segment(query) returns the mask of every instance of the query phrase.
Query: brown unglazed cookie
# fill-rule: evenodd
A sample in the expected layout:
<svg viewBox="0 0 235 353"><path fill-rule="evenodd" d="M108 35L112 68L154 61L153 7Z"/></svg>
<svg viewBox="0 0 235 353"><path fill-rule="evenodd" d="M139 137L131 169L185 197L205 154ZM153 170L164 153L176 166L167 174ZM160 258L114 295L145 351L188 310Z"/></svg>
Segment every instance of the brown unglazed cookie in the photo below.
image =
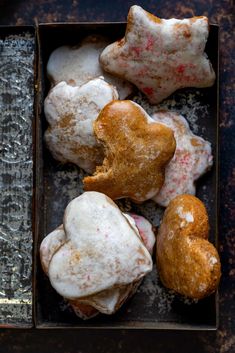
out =
<svg viewBox="0 0 235 353"><path fill-rule="evenodd" d="M96 173L83 179L85 190L92 190L102 192L114 199L128 197L137 202L142 202L152 197L158 193L164 182L164 177L165 167L174 155L176 145L174 135L172 130L164 125L154 122L142 108L142 107L131 101L128 100L124 101L114 101L108 104L103 108L98 117L93 124L95 135L98 141L103 144L105 157L102 166L96 168Z"/></svg>
<svg viewBox="0 0 235 353"><path fill-rule="evenodd" d="M185 194L178 196L171 201L164 214L163 220L157 238L157 266L162 283L167 287L181 294L191 298L200 299L213 293L217 289L221 274L221 268L219 256L215 247L208 241L209 225L207 212L203 203L194 196Z"/></svg>

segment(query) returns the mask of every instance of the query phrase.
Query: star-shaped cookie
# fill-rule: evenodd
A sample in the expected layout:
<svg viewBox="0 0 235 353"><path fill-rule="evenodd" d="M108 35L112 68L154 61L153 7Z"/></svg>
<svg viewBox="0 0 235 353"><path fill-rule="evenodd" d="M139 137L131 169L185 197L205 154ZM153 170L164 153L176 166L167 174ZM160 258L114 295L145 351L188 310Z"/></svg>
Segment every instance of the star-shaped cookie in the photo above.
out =
<svg viewBox="0 0 235 353"><path fill-rule="evenodd" d="M157 122L162 123L171 128L174 132L174 136L176 140L176 148L174 156L165 169L165 181L159 193L153 197L153 200L162 206L166 207L172 199L181 194L190 194L195 195L196 192L195 181L201 177L206 172L210 169L213 163L213 157L210 143L197 135L193 134L185 118L177 113L170 111L158 111L150 117Z"/></svg>
<svg viewBox="0 0 235 353"><path fill-rule="evenodd" d="M215 74L211 64L204 52L209 30L208 21L207 17L195 17L181 20L175 19L161 19L147 12L137 5L131 7L128 16L125 36L122 40L117 41L105 48L100 57L101 64L105 70L120 77L124 78L135 84L148 98L150 102L154 104L158 103L170 95L178 89L186 87L208 87L214 84Z"/></svg>

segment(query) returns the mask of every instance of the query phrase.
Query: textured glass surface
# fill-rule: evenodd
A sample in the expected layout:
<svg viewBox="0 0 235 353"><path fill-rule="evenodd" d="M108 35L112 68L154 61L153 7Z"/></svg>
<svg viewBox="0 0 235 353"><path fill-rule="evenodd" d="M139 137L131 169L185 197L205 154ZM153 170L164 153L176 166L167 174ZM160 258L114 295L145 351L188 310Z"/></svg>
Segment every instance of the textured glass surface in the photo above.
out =
<svg viewBox="0 0 235 353"><path fill-rule="evenodd" d="M10 36L0 41L0 325L30 326L32 322L32 202L33 180L33 158L32 131L34 88L34 56L35 44L34 39L28 33L21 36Z"/></svg>

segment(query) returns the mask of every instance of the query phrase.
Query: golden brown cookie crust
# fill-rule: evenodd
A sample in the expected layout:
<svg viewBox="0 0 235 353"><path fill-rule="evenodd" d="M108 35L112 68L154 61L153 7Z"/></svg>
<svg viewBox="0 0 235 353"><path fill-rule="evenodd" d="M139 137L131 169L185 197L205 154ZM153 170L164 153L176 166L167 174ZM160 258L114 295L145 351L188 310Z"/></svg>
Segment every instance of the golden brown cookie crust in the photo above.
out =
<svg viewBox="0 0 235 353"><path fill-rule="evenodd" d="M216 249L208 240L209 226L207 213L204 204L194 196L185 194L177 197L171 201L165 212L157 237L157 266L162 283L167 287L181 294L191 298L200 299L213 293L218 286L221 274L221 268L219 256Z"/></svg>
<svg viewBox="0 0 235 353"><path fill-rule="evenodd" d="M127 100L125 101L114 101L105 106L93 124L95 134L97 139L103 144L105 151L105 158L102 166L98 167L94 176L84 177L84 186L85 190L94 190L104 193L113 199L128 197L137 202L142 202L157 194L163 184L165 167L173 156L176 147L174 135L171 129L162 124L156 123L152 120L140 106L133 102Z"/></svg>

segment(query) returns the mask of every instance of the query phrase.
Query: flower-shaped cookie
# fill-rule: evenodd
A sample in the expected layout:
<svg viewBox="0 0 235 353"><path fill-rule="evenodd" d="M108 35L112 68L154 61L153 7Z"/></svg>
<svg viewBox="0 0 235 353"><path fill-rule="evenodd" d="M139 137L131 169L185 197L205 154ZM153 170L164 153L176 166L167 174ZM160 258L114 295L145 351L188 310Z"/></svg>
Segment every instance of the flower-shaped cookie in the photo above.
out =
<svg viewBox="0 0 235 353"><path fill-rule="evenodd" d="M180 195L171 201L165 212L157 237L157 265L161 280L165 286L181 294L191 298L200 299L209 295L216 290L220 279L221 271L220 260L216 249L208 240L209 227L208 220L208 216L205 207L201 201L194 196L193 195Z"/></svg>
<svg viewBox="0 0 235 353"><path fill-rule="evenodd" d="M152 269L152 262L150 254L142 243L140 235L133 219L128 215L123 214L113 202L105 195L95 192L88 192L73 200L66 208L63 225L48 235L43 241L40 248L41 261L44 271L48 275L52 285L63 297L67 298L77 314L84 318L89 318L97 314L97 310L103 313L110 314L116 311L129 296L133 294L144 275ZM154 234L149 227L144 234L148 243L154 245ZM148 222L142 217L136 216L140 224Z"/></svg>
<svg viewBox="0 0 235 353"><path fill-rule="evenodd" d="M176 140L176 148L174 156L165 169L165 181L160 191L153 199L155 201L160 205L166 207L172 199L181 194L191 194L195 195L196 190L195 185L195 181L207 171L209 170L213 163L213 159L211 149L211 144L200 137L193 134L185 118L175 112L165 111L160 111L152 115L152 117L156 122L163 123L174 131L174 135Z"/></svg>
<svg viewBox="0 0 235 353"><path fill-rule="evenodd" d="M49 78L53 85L63 81L73 86L80 86L88 81L103 75L106 82L110 83L116 87L120 97L120 99L124 99L132 93L133 87L130 83L106 73L102 68L99 62L99 56L102 51L110 42L108 39L98 35L92 35L87 37L77 46L63 46L58 48L51 53L47 66L47 73Z"/></svg>
<svg viewBox="0 0 235 353"><path fill-rule="evenodd" d="M196 17L181 20L173 19L165 20L157 17L145 11L140 7L135 5L131 7L128 15L126 32L124 38L112 44L105 48L100 57L101 64L106 71L124 78L135 84L148 98L151 103L158 103L178 89L185 87L208 87L214 84L215 74L211 65L204 51L208 36L208 19L205 17Z"/></svg>
<svg viewBox="0 0 235 353"><path fill-rule="evenodd" d="M94 171L96 166L102 161L103 157L102 151L94 136L92 123L97 117L101 109L108 103L114 99L119 98L116 89L100 78L96 78L79 87L73 87L64 82L57 84L49 93L45 100L44 107L45 115L47 120L50 125L45 134L45 141L54 158L64 163L69 162L74 163L88 172Z"/></svg>
<svg viewBox="0 0 235 353"><path fill-rule="evenodd" d="M166 165L174 155L175 147L175 141L173 131L163 124L155 123L139 105L131 101L114 101L105 106L93 124L96 137L104 146L105 154L105 158L102 166L97 167L95 175L83 178L85 190L93 190L103 192L113 199L128 197L137 202L142 202L153 197L160 189L164 182L164 174Z"/></svg>

